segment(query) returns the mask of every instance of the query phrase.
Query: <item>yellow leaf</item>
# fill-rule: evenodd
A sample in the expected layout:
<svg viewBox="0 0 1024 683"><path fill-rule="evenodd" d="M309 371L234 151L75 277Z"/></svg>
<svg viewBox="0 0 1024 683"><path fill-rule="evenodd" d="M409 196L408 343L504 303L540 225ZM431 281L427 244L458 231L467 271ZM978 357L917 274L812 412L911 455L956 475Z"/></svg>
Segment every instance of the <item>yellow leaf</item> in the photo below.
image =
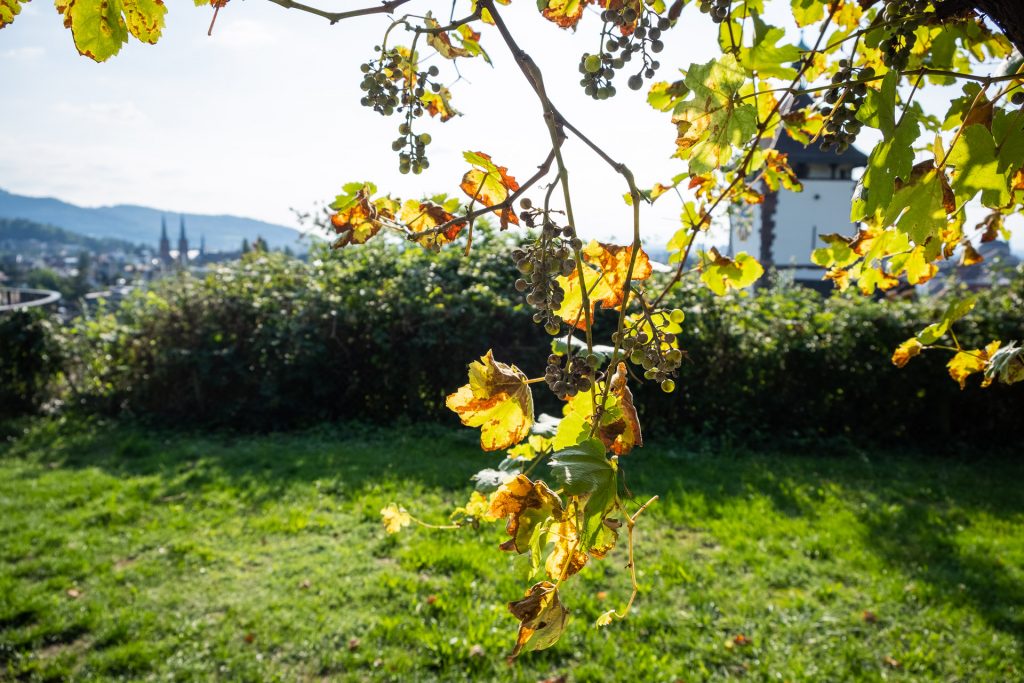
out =
<svg viewBox="0 0 1024 683"><path fill-rule="evenodd" d="M959 383L962 390L966 388L966 378L972 374L984 371L990 359L997 351L1001 343L998 341L994 341L982 349L957 352L947 365L950 376ZM982 387L988 387L993 381L993 377L986 377L982 383Z"/></svg>
<svg viewBox="0 0 1024 683"><path fill-rule="evenodd" d="M555 23L562 28L575 28L582 17L586 5L590 4L594 0L547 0L546 4L542 7L541 12L544 17Z"/></svg>
<svg viewBox="0 0 1024 683"><path fill-rule="evenodd" d="M900 368L904 367L912 357L918 356L923 348L922 343L915 337L907 340L898 346L891 359L894 365Z"/></svg>
<svg viewBox="0 0 1024 683"><path fill-rule="evenodd" d="M509 657L514 658L523 652L545 649L556 643L564 630L568 617L568 610L560 603L557 587L548 581L543 581L531 587L526 593L526 597L508 604L509 611L521 622L515 647Z"/></svg>
<svg viewBox="0 0 1024 683"><path fill-rule="evenodd" d="M595 623L596 627L601 627L606 626L611 624L616 614L614 610L609 610L599 616Z"/></svg>
<svg viewBox="0 0 1024 683"><path fill-rule="evenodd" d="M487 515L494 520L507 518L506 531L512 538L501 546L502 550L511 551L521 554L529 550L530 541L537 526L549 518L558 520L562 518L563 508L560 498L542 481L534 482L524 475L520 474L500 487L492 497Z"/></svg>
<svg viewBox="0 0 1024 683"><path fill-rule="evenodd" d="M589 557L583 546L575 520L576 514L575 505L562 514L562 519L552 524L548 532L548 537L553 540L554 546L545 563L545 569L550 579L557 581L563 580L579 572L586 564Z"/></svg>
<svg viewBox="0 0 1024 683"><path fill-rule="evenodd" d="M633 251L631 246L623 246L601 243L594 240L584 247L582 254L586 263L584 277L588 291L591 319L595 307L599 302L605 309L615 309L621 306L624 299L627 273ZM554 313L566 322L584 330L587 322L583 312L582 290L578 269L568 276L558 276L558 282L565 293L562 304ZM637 254L631 279L635 281L648 279L653 272L648 255L641 248Z"/></svg>
<svg viewBox="0 0 1024 683"><path fill-rule="evenodd" d="M394 219L399 204L388 197L370 201L371 189L367 184L354 195L352 202L330 217L331 225L339 236L330 246L335 249L354 244L363 244L379 232L383 226L382 221Z"/></svg>
<svg viewBox="0 0 1024 683"><path fill-rule="evenodd" d="M386 532L390 534L398 533L401 529L411 524L411 517L405 509L392 503L383 508L380 512L382 516Z"/></svg>
<svg viewBox="0 0 1024 683"><path fill-rule="evenodd" d="M481 427L481 445L484 451L504 450L520 442L528 435L534 419L533 397L526 376L517 367L494 361L492 351L469 365L469 383L447 397L446 404L448 408L457 413L465 426Z"/></svg>
<svg viewBox="0 0 1024 683"><path fill-rule="evenodd" d="M470 198L486 207L495 206L507 200L510 194L518 190L519 186L515 178L507 174L507 168L493 163L490 156L482 152L466 152L463 157L475 167L464 175L460 187ZM519 220L511 206L494 211L499 215L501 230L507 229L509 222L518 226Z"/></svg>
<svg viewBox="0 0 1024 683"><path fill-rule="evenodd" d="M402 222L407 226L411 233L427 233L414 238L418 243L427 248L436 249L453 241L459 234L465 226L465 221L454 222L442 231L437 232L436 228L453 220L454 216L439 205L431 202L422 202L415 200L407 200L403 206L400 217Z"/></svg>
<svg viewBox="0 0 1024 683"><path fill-rule="evenodd" d="M580 269L576 268L569 276L558 276L557 281L565 293L562 303L554 313L568 324L573 325L579 329L585 329L587 325L582 296L583 288L581 284ZM583 281L586 285L590 306L590 318L593 319L594 308L599 301L615 298L616 294L609 284L602 275L601 271L585 263L583 269Z"/></svg>
<svg viewBox="0 0 1024 683"><path fill-rule="evenodd" d="M729 288L742 289L751 285L764 273L763 268L755 259L744 252L739 253L734 260L720 254L713 246L708 252L702 254L700 279L715 293L723 296Z"/></svg>

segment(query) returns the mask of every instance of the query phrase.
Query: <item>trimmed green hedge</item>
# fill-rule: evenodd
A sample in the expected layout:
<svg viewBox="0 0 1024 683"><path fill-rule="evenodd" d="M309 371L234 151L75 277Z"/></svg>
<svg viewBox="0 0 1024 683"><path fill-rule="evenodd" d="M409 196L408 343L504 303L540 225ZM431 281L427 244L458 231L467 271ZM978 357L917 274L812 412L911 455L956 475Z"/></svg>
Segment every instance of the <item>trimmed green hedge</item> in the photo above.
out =
<svg viewBox="0 0 1024 683"><path fill-rule="evenodd" d="M549 341L511 286L516 277L508 256L512 244L492 234L478 239L468 260L457 249L435 254L382 242L337 253L317 252L306 262L276 254L255 254L200 277L185 275L166 279L112 309L81 320L62 335L69 402L88 410L132 415L167 422L261 430L287 428L333 419L458 421L444 407L444 396L465 382L466 364L493 346L496 358L517 364L532 377L542 375ZM685 286L667 303L687 311L681 341L687 354L674 395L664 395L655 385L633 385L642 420L648 433L727 433L742 438L846 435L857 440L912 439L928 442L956 437L990 443L1007 440L1024 408L1024 388L996 386L982 391L975 377L965 392L945 372L946 353L927 352L900 371L889 362L894 347L937 317L944 301L878 301L853 295L827 298L796 286L716 298L701 287ZM958 327L964 344L1024 338L1024 271L1018 270ZM540 385L535 388L538 410L557 411L560 404ZM597 321L599 337L606 337L615 321L605 312Z"/></svg>

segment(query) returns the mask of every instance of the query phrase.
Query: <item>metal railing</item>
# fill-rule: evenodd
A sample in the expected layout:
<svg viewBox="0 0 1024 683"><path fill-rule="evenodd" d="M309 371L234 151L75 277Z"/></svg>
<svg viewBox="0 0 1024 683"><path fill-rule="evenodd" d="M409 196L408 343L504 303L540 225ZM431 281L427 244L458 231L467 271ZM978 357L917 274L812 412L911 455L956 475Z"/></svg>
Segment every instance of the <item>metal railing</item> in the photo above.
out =
<svg viewBox="0 0 1024 683"><path fill-rule="evenodd" d="M49 305L60 300L62 296L59 292L48 290L21 288L0 287L0 312L16 310L32 307Z"/></svg>

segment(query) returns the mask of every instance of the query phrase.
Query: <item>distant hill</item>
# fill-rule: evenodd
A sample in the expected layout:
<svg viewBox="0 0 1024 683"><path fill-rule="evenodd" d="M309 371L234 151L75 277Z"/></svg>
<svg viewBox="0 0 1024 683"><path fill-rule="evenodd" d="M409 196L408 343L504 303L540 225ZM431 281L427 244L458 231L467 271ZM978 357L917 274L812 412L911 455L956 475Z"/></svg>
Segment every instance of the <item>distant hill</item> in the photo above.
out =
<svg viewBox="0 0 1024 683"><path fill-rule="evenodd" d="M291 247L296 250L304 250L303 244L298 241L300 233L295 229L252 219L227 215L182 214L134 205L119 205L106 207L84 208L57 199L31 197L13 194L0 189L0 218L20 218L54 226L93 238L112 238L155 247L159 241L162 218L166 218L173 249L176 248L180 216L184 218L187 236L191 247L198 247L201 236L205 237L207 251L234 251L239 249L244 238L251 242L261 236L271 248Z"/></svg>
<svg viewBox="0 0 1024 683"><path fill-rule="evenodd" d="M77 247L94 252L109 252L117 250L133 253L140 245L114 238L96 238L72 232L56 226L43 224L20 218L0 218L0 248L6 243L15 243L33 241L55 246Z"/></svg>

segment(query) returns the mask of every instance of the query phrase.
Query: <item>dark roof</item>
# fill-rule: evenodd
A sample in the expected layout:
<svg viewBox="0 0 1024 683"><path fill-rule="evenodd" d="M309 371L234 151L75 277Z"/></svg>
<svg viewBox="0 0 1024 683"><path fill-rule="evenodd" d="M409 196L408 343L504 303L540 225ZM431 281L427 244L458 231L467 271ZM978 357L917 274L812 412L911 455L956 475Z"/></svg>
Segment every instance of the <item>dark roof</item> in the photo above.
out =
<svg viewBox="0 0 1024 683"><path fill-rule="evenodd" d="M840 154L833 150L825 151L820 150L820 141L806 146L791 138L783 128L776 145L776 150L788 154L790 167L794 167L799 163L812 164L837 165L853 167L862 167L867 165L868 157L862 152L852 145L844 152ZM788 110L793 111L806 108L811 105L814 101L807 95L802 93Z"/></svg>
<svg viewBox="0 0 1024 683"><path fill-rule="evenodd" d="M795 168L797 163L835 165L854 167L865 167L869 158L852 144L844 153L837 153L833 150L825 151L820 150L820 143L816 143L806 146L792 139L787 132L782 132L776 145L776 150L787 154L790 166Z"/></svg>

